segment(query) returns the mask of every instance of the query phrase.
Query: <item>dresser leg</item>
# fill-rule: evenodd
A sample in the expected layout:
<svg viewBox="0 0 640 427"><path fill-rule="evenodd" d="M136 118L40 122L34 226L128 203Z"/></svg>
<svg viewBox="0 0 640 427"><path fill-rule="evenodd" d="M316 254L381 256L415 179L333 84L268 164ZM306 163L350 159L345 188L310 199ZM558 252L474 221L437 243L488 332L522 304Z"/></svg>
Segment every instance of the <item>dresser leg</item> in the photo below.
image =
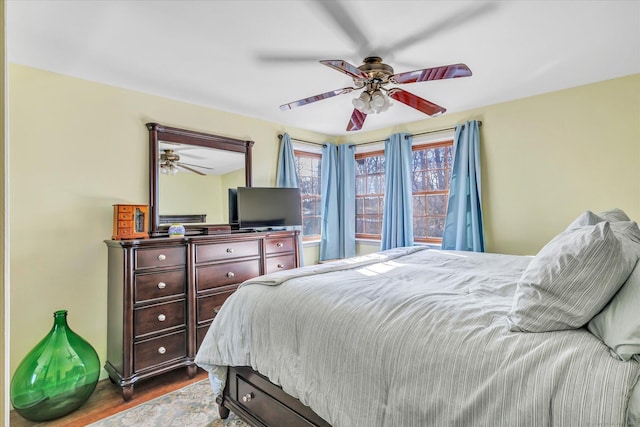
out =
<svg viewBox="0 0 640 427"><path fill-rule="evenodd" d="M197 366L195 365L189 365L191 366L187 366L187 374L189 379L193 378L196 375L197 371Z"/></svg>
<svg viewBox="0 0 640 427"><path fill-rule="evenodd" d="M128 401L132 398L134 389L133 388L133 384L130 385L122 386L122 396L124 401Z"/></svg>

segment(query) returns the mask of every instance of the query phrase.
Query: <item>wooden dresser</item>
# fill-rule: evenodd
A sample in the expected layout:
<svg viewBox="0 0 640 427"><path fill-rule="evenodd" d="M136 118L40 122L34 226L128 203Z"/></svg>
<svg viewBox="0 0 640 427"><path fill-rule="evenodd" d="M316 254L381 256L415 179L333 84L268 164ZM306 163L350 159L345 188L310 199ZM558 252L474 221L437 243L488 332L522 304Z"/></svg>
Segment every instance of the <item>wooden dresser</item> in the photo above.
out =
<svg viewBox="0 0 640 427"><path fill-rule="evenodd" d="M133 395L133 387L136 381L185 366L189 377L193 377L197 370L194 357L213 319L224 302L243 281L266 273L299 267L298 231L278 231L274 232L246 232L178 238L160 238L133 240L107 240L108 252L108 334L106 370L111 380L122 388L123 400L129 400Z"/></svg>

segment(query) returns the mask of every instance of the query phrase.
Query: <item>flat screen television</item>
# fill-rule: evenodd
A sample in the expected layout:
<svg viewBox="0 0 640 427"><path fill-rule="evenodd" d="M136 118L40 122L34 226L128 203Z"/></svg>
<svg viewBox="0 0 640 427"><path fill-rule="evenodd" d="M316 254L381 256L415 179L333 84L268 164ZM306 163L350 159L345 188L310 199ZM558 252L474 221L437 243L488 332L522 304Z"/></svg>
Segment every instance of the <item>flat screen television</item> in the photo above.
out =
<svg viewBox="0 0 640 427"><path fill-rule="evenodd" d="M230 223L236 224L239 229L265 228L274 228L302 225L301 208L301 194L299 188L261 187L240 187L229 190L229 211Z"/></svg>

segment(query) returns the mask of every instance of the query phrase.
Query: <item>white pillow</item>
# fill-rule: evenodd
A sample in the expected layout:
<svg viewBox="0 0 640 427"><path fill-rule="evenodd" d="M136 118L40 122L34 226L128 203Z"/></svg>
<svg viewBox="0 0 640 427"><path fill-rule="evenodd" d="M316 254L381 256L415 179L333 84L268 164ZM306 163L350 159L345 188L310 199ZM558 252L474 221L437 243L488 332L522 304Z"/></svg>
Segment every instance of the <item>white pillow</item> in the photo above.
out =
<svg viewBox="0 0 640 427"><path fill-rule="evenodd" d="M627 279L637 260L636 254L625 250L622 244L611 229L609 222L600 222L594 225L578 226L566 230L555 237L540 250L523 273L517 287L511 311L507 314L511 331L542 332L580 328L592 319L609 301Z"/></svg>
<svg viewBox="0 0 640 427"><path fill-rule="evenodd" d="M598 216L609 222L626 221L630 221L630 219L626 213L622 210L618 208L614 208L609 210L605 211L599 213Z"/></svg>
<svg viewBox="0 0 640 427"><path fill-rule="evenodd" d="M640 261L636 266L624 285L605 308L588 323L588 330L603 341L610 348L612 356L620 360L627 361L634 357L640 362L640 316L638 307L640 299Z"/></svg>

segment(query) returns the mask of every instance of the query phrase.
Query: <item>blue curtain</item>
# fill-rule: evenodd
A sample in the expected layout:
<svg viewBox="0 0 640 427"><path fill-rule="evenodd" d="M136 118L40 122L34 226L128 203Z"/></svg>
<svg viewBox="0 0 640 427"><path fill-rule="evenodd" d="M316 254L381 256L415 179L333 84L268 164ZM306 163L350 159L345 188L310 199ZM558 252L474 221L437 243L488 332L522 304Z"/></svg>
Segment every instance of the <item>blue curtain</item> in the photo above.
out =
<svg viewBox="0 0 640 427"><path fill-rule="evenodd" d="M296 169L293 147L290 136L285 132L281 140L279 151L279 157L276 178L276 185L279 187L299 187L299 182ZM304 265L302 238L302 227L298 226L293 227L293 229L300 230L299 239L299 248L300 266Z"/></svg>
<svg viewBox="0 0 640 427"><path fill-rule="evenodd" d="M397 133L390 136L385 142L385 192L382 231L382 240L381 249L384 250L399 247L413 245L412 181L412 136L404 133Z"/></svg>
<svg viewBox="0 0 640 427"><path fill-rule="evenodd" d="M276 179L276 185L279 187L299 187L298 179L295 162L293 147L289 134L285 133L281 140L279 151L279 158Z"/></svg>
<svg viewBox="0 0 640 427"><path fill-rule="evenodd" d="M478 122L474 120L456 126L453 150L453 162L446 219L442 242L442 249L482 252L485 250L482 212L481 205L480 147L479 128Z"/></svg>
<svg viewBox="0 0 640 427"><path fill-rule="evenodd" d="M342 144L338 146L328 143L323 146L322 157L322 184L321 188L322 206L321 214L322 220L320 250L320 260L326 260L351 257L356 255L355 238L355 147L351 144Z"/></svg>

